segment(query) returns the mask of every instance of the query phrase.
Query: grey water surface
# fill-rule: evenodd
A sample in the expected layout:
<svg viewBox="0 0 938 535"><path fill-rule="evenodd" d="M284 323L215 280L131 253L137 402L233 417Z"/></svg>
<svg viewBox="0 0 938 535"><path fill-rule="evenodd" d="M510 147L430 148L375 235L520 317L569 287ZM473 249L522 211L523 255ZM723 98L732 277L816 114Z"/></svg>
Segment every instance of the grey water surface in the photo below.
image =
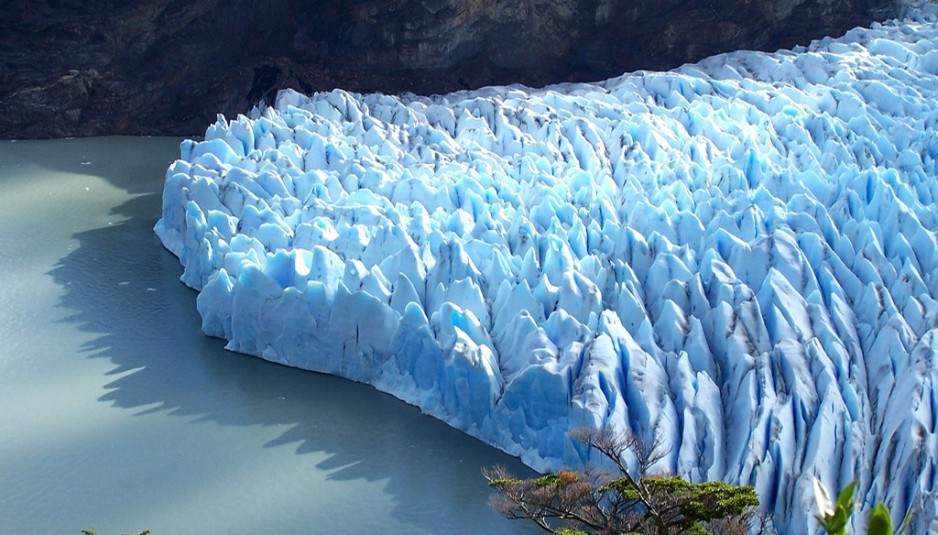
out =
<svg viewBox="0 0 938 535"><path fill-rule="evenodd" d="M370 387L278 365L223 350L223 341L202 335L193 292L177 281L182 270L176 258L164 250L151 230L159 215L164 171L178 153L179 139L117 137L36 141L0 141L0 525L0 534L78 534L85 528L104 535L151 530L153 534L430 533L528 533L535 527L503 519L487 505L489 493L479 469L501 463L519 475L532 475L519 462Z"/></svg>

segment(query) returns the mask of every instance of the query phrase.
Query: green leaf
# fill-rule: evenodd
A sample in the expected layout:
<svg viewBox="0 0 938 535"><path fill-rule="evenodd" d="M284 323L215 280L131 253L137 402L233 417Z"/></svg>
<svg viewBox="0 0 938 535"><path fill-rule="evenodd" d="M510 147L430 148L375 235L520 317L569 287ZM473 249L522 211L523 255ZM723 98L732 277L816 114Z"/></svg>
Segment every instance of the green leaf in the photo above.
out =
<svg viewBox="0 0 938 535"><path fill-rule="evenodd" d="M846 510L848 514L854 509L853 496L854 495L857 482L855 480L846 486L837 498L836 505L838 508L842 508Z"/></svg>
<svg viewBox="0 0 938 535"><path fill-rule="evenodd" d="M835 513L829 518L828 533L832 535L846 535L846 526L849 520L849 513L844 508L838 507Z"/></svg>
<svg viewBox="0 0 938 535"><path fill-rule="evenodd" d="M881 502L873 510L870 515L867 531L868 535L893 535L893 530L891 518L889 511L888 511Z"/></svg>

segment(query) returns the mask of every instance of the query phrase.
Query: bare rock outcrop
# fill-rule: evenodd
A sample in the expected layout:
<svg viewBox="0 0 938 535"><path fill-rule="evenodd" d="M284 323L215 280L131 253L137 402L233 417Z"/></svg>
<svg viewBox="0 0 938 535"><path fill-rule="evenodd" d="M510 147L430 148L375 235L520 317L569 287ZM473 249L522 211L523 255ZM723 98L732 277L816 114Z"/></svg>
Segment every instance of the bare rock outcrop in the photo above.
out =
<svg viewBox="0 0 938 535"><path fill-rule="evenodd" d="M597 80L640 69L665 69L737 48L773 50L800 44L890 15L891 2L880 0L714 0L707 1L651 0L260 0L145 0L137 2L56 0L42 2L10 0L0 14L0 138L19 138L122 134L198 135L217 113L236 115L287 86L307 92L339 87L358 92L439 93L488 85L518 83L535 86L557 82Z"/></svg>

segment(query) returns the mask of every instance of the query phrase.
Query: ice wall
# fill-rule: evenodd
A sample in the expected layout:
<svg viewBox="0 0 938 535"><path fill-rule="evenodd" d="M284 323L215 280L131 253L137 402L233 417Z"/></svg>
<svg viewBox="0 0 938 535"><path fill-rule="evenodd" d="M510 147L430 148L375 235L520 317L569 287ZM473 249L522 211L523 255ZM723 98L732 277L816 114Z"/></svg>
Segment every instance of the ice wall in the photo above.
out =
<svg viewBox="0 0 938 535"><path fill-rule="evenodd" d="M431 97L282 92L273 107L210 126L203 141L183 141L180 159L168 169L157 234L184 265L183 282L199 290L198 305L206 334L226 338L230 349L282 363L370 383L544 470L585 461L564 435L573 427L607 425L659 438L670 452L659 466L697 480L718 478L754 484L782 533L805 533L813 523L813 477L835 490L857 477L864 508L883 499L896 515L917 509L916 529L923 533L936 515L938 380L938 27L934 9L926 5L902 21L862 29L794 51L729 53L669 72L638 72L600 83L541 88L503 87Z"/></svg>

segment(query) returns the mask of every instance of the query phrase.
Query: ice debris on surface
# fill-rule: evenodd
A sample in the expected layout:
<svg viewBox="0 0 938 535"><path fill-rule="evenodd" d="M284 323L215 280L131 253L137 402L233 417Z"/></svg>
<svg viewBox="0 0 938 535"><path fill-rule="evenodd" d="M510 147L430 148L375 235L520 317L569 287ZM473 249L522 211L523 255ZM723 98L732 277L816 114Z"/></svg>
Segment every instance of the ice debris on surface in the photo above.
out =
<svg viewBox="0 0 938 535"><path fill-rule="evenodd" d="M168 170L157 234L184 265L183 282L200 291L197 302L206 334L226 338L231 350L370 383L541 469L583 463L585 454L565 437L571 427L607 425L659 438L670 451L659 466L696 480L718 479L754 484L782 533L804 533L813 528L813 479L834 490L859 477L859 500L865 508L882 499L897 516L916 509L915 531L924 532L936 516L938 396L938 23L928 5L905 19L854 31L792 51L731 53L666 72L637 72L597 84L568 84L539 89L500 87L433 97L281 92L274 106L209 126L203 141L183 141L180 158Z"/></svg>

